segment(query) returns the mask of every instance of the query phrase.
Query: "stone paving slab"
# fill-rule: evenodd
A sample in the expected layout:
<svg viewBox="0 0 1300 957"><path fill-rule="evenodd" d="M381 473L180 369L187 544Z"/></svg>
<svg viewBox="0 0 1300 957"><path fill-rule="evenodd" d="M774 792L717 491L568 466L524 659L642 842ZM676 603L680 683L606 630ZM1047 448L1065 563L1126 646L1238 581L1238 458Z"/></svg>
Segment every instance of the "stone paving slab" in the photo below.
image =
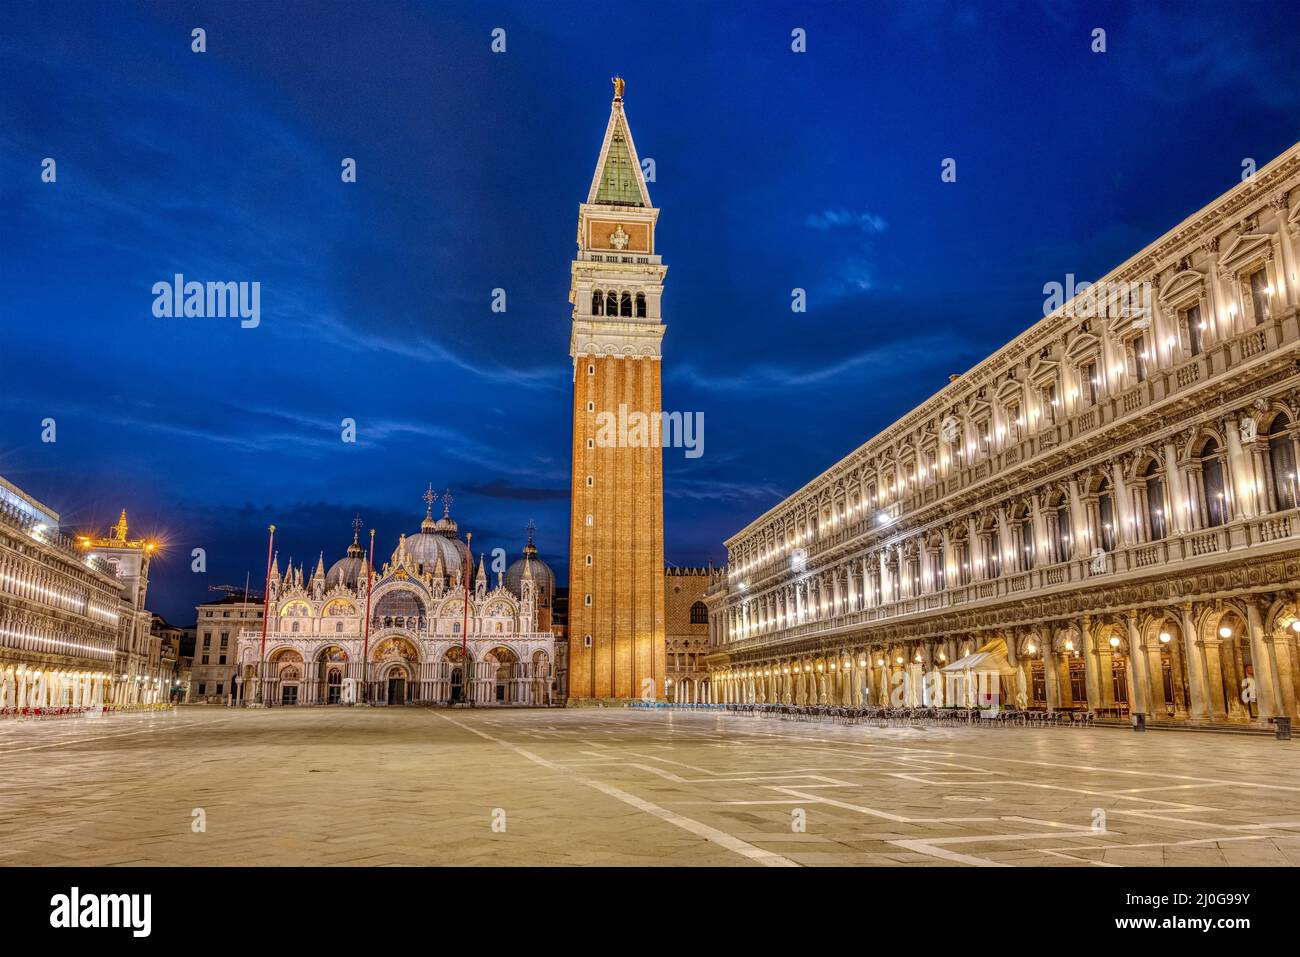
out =
<svg viewBox="0 0 1300 957"><path fill-rule="evenodd" d="M0 865L428 865L1163 866L1300 865L1300 762L1293 744L1243 736L1146 733L1117 729L867 728L720 715L609 709L552 710L297 708L240 711L192 707L166 712L87 720L0 723ZM204 830L192 829L196 809L204 816Z"/></svg>

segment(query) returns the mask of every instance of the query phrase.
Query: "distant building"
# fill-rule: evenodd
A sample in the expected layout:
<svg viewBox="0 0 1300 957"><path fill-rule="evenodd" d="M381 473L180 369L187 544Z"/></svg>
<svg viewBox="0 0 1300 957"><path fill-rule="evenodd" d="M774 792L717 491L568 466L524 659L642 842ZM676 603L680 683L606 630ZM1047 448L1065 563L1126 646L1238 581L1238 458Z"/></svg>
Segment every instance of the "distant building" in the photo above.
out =
<svg viewBox="0 0 1300 957"><path fill-rule="evenodd" d="M167 684L167 694L170 700L177 701L184 700L188 692L190 676L192 652L192 631L188 634L186 629L171 625L157 613L152 618L150 633L160 641L159 656L162 674L170 673L170 680ZM191 654L187 654L186 648L187 639Z"/></svg>
<svg viewBox="0 0 1300 957"><path fill-rule="evenodd" d="M709 616L704 597L710 586L721 581L722 570L705 567L669 567L665 569L665 620L667 673L665 696L670 702L695 703L708 701L709 683L708 669L703 660L709 652Z"/></svg>
<svg viewBox="0 0 1300 957"><path fill-rule="evenodd" d="M0 709L147 703L164 699L158 643L149 635L149 614L144 607L153 542L128 539L125 511L105 538L66 536L60 529L60 514L0 477Z"/></svg>
<svg viewBox="0 0 1300 957"><path fill-rule="evenodd" d="M555 635L556 651L555 683L557 701L564 704L568 695L568 649L569 645L568 628L569 588L557 586L554 594L551 622L551 631Z"/></svg>
<svg viewBox="0 0 1300 957"><path fill-rule="evenodd" d="M195 642L190 673L188 700L197 703L223 703L234 691L234 679L237 669L237 644L239 634L244 631L261 632L264 605L261 597L234 591L219 599L196 606Z"/></svg>

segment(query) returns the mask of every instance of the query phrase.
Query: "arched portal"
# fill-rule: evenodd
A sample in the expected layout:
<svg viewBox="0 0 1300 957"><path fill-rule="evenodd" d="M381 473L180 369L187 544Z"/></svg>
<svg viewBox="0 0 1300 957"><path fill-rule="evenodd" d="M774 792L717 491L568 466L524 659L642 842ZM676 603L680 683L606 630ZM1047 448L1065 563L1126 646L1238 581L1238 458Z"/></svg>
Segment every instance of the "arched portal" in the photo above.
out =
<svg viewBox="0 0 1300 957"><path fill-rule="evenodd" d="M405 705L413 701L414 689L413 674L410 666L403 661L393 661L380 666L380 686L385 696L384 701L389 705Z"/></svg>
<svg viewBox="0 0 1300 957"><path fill-rule="evenodd" d="M304 675L304 664L302 654L293 648L282 648L272 653L269 663L268 680L271 686L266 697L267 701L286 706L298 704Z"/></svg>
<svg viewBox="0 0 1300 957"><path fill-rule="evenodd" d="M518 656L511 650L503 646L497 646L488 653L484 660L495 665L493 700L499 703L515 703L519 698L516 682L519 677Z"/></svg>
<svg viewBox="0 0 1300 957"><path fill-rule="evenodd" d="M468 661L461 647L453 646L447 650L443 660L451 664L450 673L450 691L449 700L453 705L467 700L468 695L467 682L468 670L472 663L472 659Z"/></svg>

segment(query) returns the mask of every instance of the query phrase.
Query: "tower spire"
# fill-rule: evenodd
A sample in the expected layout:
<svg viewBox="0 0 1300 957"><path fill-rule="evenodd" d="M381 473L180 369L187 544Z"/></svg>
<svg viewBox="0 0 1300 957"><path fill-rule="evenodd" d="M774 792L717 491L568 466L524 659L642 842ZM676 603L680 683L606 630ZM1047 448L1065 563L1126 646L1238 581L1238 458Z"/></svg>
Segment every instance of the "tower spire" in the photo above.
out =
<svg viewBox="0 0 1300 957"><path fill-rule="evenodd" d="M625 406L630 412L654 421L661 414L662 300L666 270L655 244L659 211L652 204L624 109L625 83L614 76L614 97L589 193L579 207L578 250L570 269L572 317L570 353L574 361L574 385L570 549L572 594L584 596L570 608L570 700L630 700L648 693L662 699L666 664L663 575L662 448L618 446L596 441L601 414ZM622 475L636 475L638 493L618 500L595 490L612 487ZM531 560L524 562L524 582L532 576ZM535 550L531 527L526 555Z"/></svg>
<svg viewBox="0 0 1300 957"><path fill-rule="evenodd" d="M595 172L587 200L588 204L595 204L651 208L649 193L624 110L623 95L626 83L620 76L611 77L615 92L605 134L598 157Z"/></svg>

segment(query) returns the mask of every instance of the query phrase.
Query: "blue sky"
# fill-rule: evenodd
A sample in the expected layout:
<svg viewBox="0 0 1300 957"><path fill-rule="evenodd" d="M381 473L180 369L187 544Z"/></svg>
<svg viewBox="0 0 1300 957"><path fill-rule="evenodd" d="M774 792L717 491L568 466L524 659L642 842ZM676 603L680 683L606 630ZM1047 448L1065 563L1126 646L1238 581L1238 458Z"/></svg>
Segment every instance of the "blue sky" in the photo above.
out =
<svg viewBox="0 0 1300 957"><path fill-rule="evenodd" d="M1041 316L1044 282L1097 277L1238 181L1244 157L1264 163L1300 138L1300 78L1294 10L1288 4L854 3L34 3L18 0L0 32L0 313L3 317L0 473L63 513L68 529L108 525L125 505L136 531L164 537L168 549L155 563L149 606L183 625L210 585L260 578L267 524L275 521L281 560L340 556L359 512L387 558L400 532L417 530L426 483L454 490L453 513L481 544L517 552L531 517L544 555L566 579L571 382L567 293L578 203L585 198L608 112L613 73L627 78L627 111L641 156L654 158L665 282L664 407L705 413L705 455L665 454L667 558L678 565L723 559L722 540ZM151 286L179 272L193 279L261 282L263 322L153 317ZM341 158L357 158L358 183L340 183ZM192 548L207 549L208 574L190 572ZM57 159L58 183L41 183L42 158ZM57 419L58 442L40 442L41 419ZM808 290L807 313L790 312L792 288ZM207 53L190 52L193 27L207 30ZM339 440L342 418L357 420L357 443ZM940 182L943 158L957 159L957 183ZM790 51L793 28L807 30L807 53ZM1090 52L1090 33L1107 30L1107 53ZM507 313L490 311L492 289L506 289ZM506 53L491 53L491 31L506 30Z"/></svg>

